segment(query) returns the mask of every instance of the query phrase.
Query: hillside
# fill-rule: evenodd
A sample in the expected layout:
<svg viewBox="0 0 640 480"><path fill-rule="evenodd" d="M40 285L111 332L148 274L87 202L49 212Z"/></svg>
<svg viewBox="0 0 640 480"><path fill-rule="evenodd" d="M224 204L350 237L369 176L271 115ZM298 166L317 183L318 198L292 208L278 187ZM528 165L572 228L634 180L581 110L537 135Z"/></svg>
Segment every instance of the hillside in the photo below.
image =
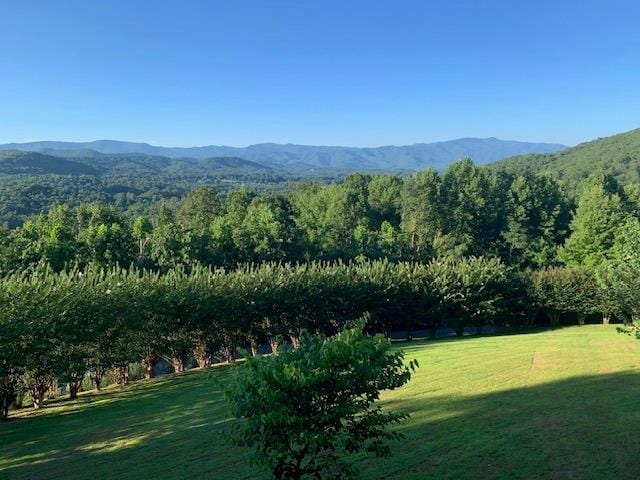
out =
<svg viewBox="0 0 640 480"><path fill-rule="evenodd" d="M186 158L175 158L142 154L97 154L86 154L81 157L76 157L76 161L92 166L98 167L110 173L126 174L131 173L168 174L191 175L217 175L225 172L247 174L271 172L272 168L245 159L234 157Z"/></svg>
<svg viewBox="0 0 640 480"><path fill-rule="evenodd" d="M85 152L89 150L105 154L128 154L135 153L153 156L180 158L238 157L272 167L303 168L325 168L349 170L385 170L389 171L412 170L430 167L442 169L455 160L466 156L471 157L477 164L484 164L511 156L534 152L538 153L553 152L566 148L562 145L545 143L532 143L502 140L495 138L462 138L443 142L425 143L403 146L385 146L369 148L264 143L241 148L224 146L210 146L183 148L154 146L144 143L137 143L108 140L76 143L70 142L38 142L0 145L0 150L8 149L53 152L57 150L63 151L68 156L78 156L72 152L79 150Z"/></svg>
<svg viewBox="0 0 640 480"><path fill-rule="evenodd" d="M0 230L5 226L13 228L22 224L29 216L47 211L52 205L64 203L74 206L84 202L95 202L114 205L131 215L153 214L161 202L174 203L198 185L211 185L223 196L230 191L243 186L257 193L281 192L290 188L294 182L314 180L324 183L342 178L342 173L338 171L295 169L285 172L248 160L236 157L174 158L141 154L104 154L91 150L59 151L49 150L50 154L16 151L0 151Z"/></svg>
<svg viewBox="0 0 640 480"><path fill-rule="evenodd" d="M12 150L0 151L0 174L19 174L42 175L48 174L63 175L80 175L131 174L149 173L154 174L209 175L224 172L233 172L245 174L271 172L272 168L252 161L234 157L190 158L174 158L141 154L105 154L86 149L82 150L64 150L60 151L47 149L47 153Z"/></svg>
<svg viewBox="0 0 640 480"><path fill-rule="evenodd" d="M520 172L528 169L534 172L549 174L564 181L570 189L574 189L580 181L596 171L611 173L620 181L624 183L640 181L640 128L628 132L583 143L575 147L551 154L531 154L508 158L494 163L491 167L498 170L510 172Z"/></svg>
<svg viewBox="0 0 640 480"><path fill-rule="evenodd" d="M388 459L370 459L359 464L364 478L409 480L429 478L448 479L635 479L640 468L640 458L625 447L637 444L640 377L638 363L640 341L616 333L615 326L590 325L528 334L403 343L408 359L416 358L421 365L411 382L400 390L383 395L384 406L411 414L410 419L397 427L407 439L393 445L393 456ZM0 428L0 477L7 480L54 479L214 478L220 480L260 480L267 477L250 465L246 452L228 443L228 432L233 423L221 391L230 369L226 367L175 375L135 384L124 389L110 388L99 394L84 394L76 401L59 400L35 415L27 410Z"/></svg>
<svg viewBox="0 0 640 480"><path fill-rule="evenodd" d="M0 154L0 174L19 174L42 175L48 174L67 175L96 175L99 173L94 167L78 162L58 157L35 152L11 151L2 151Z"/></svg>

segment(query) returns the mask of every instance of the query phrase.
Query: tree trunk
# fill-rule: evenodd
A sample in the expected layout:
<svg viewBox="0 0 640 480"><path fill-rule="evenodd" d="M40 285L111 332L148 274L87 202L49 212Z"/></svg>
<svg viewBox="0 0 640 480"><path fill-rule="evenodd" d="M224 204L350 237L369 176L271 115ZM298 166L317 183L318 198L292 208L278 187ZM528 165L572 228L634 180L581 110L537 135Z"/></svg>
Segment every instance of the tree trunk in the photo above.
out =
<svg viewBox="0 0 640 480"><path fill-rule="evenodd" d="M581 327L582 326L585 324L585 314L583 313L579 313L577 315L578 323Z"/></svg>
<svg viewBox="0 0 640 480"><path fill-rule="evenodd" d="M35 387L37 388L32 389L31 394L33 404L33 408L36 410L40 410L42 408L44 400L44 396L47 388L39 388Z"/></svg>
<svg viewBox="0 0 640 480"><path fill-rule="evenodd" d="M129 384L129 366L127 363L126 365L122 365L117 367L117 383L121 386L125 386Z"/></svg>
<svg viewBox="0 0 640 480"><path fill-rule="evenodd" d="M76 381L72 381L68 383L68 384L70 399L77 399L79 390L80 388L80 382Z"/></svg>
<svg viewBox="0 0 640 480"><path fill-rule="evenodd" d="M253 357L257 357L258 356L259 348L259 343L257 339L258 338L251 338L250 340L250 344L251 352Z"/></svg>
<svg viewBox="0 0 640 480"><path fill-rule="evenodd" d="M58 395L58 383L57 379L54 379L49 385L47 397L50 399L56 398Z"/></svg>
<svg viewBox="0 0 640 480"><path fill-rule="evenodd" d="M431 339L435 339L437 335L437 326L435 325L431 325L429 329L429 338Z"/></svg>
<svg viewBox="0 0 640 480"><path fill-rule="evenodd" d="M184 357L180 356L176 357L172 357L171 359L171 363L175 373L181 373L186 371L186 361Z"/></svg>
<svg viewBox="0 0 640 480"><path fill-rule="evenodd" d="M148 356L143 359L143 364L145 375L145 379L149 379L153 378L153 370L156 363L156 358L151 356Z"/></svg>
<svg viewBox="0 0 640 480"><path fill-rule="evenodd" d="M292 334L291 333L290 338L292 345L293 348L296 349L300 346L301 341L299 336L297 335Z"/></svg>
<svg viewBox="0 0 640 480"><path fill-rule="evenodd" d="M461 325L456 327L456 336L459 337L463 337L464 335L464 325Z"/></svg>
<svg viewBox="0 0 640 480"><path fill-rule="evenodd" d="M8 416L9 409L11 405L15 400L17 396L17 393L15 389L15 384L12 379L5 376L4 378L0 377L0 421L5 420Z"/></svg>
<svg viewBox="0 0 640 480"><path fill-rule="evenodd" d="M549 314L550 324L553 327L555 327L559 325L560 316L558 312L553 312Z"/></svg>
<svg viewBox="0 0 640 480"><path fill-rule="evenodd" d="M228 363L235 363L236 359L236 349L235 345L231 344L224 347L223 348L223 352L225 359Z"/></svg>
<svg viewBox="0 0 640 480"><path fill-rule="evenodd" d="M271 338L270 340L269 338L269 343L271 350L272 354L277 355L278 353L279 346L279 342L277 339L273 338Z"/></svg>
<svg viewBox="0 0 640 480"><path fill-rule="evenodd" d="M195 342L193 347L192 352L197 363L199 368L207 368L211 366L212 362L212 350L209 346L205 340L201 339Z"/></svg>
<svg viewBox="0 0 640 480"><path fill-rule="evenodd" d="M602 324L605 325L609 325L611 319L611 315L610 312L603 312L602 315Z"/></svg>
<svg viewBox="0 0 640 480"><path fill-rule="evenodd" d="M211 366L212 362L212 357L210 353L208 352L199 352L201 353L195 355L199 368L207 368Z"/></svg>
<svg viewBox="0 0 640 480"><path fill-rule="evenodd" d="M46 393L49 389L53 379L52 377L47 375L38 378L30 385L29 390L33 404L34 409L37 410L41 409L43 407L44 399Z"/></svg>
<svg viewBox="0 0 640 480"><path fill-rule="evenodd" d="M11 402L11 399L7 396L3 396L0 405L0 420L5 420L8 416L9 407Z"/></svg>

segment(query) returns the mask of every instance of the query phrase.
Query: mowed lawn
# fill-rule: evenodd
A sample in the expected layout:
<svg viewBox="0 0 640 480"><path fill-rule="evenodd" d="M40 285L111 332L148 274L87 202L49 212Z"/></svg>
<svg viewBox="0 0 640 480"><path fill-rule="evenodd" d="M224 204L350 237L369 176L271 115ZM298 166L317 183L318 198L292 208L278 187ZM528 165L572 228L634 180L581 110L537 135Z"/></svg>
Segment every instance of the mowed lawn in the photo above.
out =
<svg viewBox="0 0 640 480"><path fill-rule="evenodd" d="M406 434L406 440L395 444L391 459L358 460L365 479L485 479L620 479L640 478L640 342L616 332L615 327L593 325L526 334L405 343L401 345L408 357L418 359L421 366L408 386L383 396L386 407L410 412L411 419L398 428ZM219 390L231 366L144 381L123 390L114 387L100 394L87 394L75 402L64 401L51 405L39 414L25 413L0 427L0 479L255 479L266 478L250 466L245 451L228 445L229 411Z"/></svg>

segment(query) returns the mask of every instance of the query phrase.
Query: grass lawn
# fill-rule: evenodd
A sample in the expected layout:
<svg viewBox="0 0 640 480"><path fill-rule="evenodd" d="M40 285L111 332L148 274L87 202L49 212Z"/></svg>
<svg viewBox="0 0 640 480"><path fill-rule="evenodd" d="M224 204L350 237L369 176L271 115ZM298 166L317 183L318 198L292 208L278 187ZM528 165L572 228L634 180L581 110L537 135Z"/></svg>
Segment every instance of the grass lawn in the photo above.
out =
<svg viewBox="0 0 640 480"><path fill-rule="evenodd" d="M411 419L398 428L406 434L406 441L394 445L394 454L390 459L360 461L363 478L374 479L520 479L633 479L640 478L640 342L615 332L614 327L594 325L528 334L403 343L408 358L418 358L421 367L407 386L383 396L387 407L410 412ZM37 413L26 412L0 427L0 479L205 479L260 479L266 477L249 466L246 451L226 445L225 430L232 421L213 376L223 381L229 369L222 367L208 372L196 371L136 384L125 389L113 388L99 394L85 394L76 402L60 401Z"/></svg>

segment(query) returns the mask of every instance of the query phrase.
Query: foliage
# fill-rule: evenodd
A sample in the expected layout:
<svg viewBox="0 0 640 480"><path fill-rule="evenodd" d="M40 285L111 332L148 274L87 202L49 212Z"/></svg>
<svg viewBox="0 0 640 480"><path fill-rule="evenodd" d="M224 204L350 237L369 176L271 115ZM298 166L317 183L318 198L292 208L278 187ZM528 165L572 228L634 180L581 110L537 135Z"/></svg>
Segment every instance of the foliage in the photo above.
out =
<svg viewBox="0 0 640 480"><path fill-rule="evenodd" d="M597 266L610 257L610 249L612 248L616 231L622 224L625 218L625 211L624 198L617 182L612 178L606 175L594 175L585 182L579 195L577 207L570 225L572 233L567 240L560 253L560 258L569 265Z"/></svg>
<svg viewBox="0 0 640 480"><path fill-rule="evenodd" d="M383 411L376 403L382 391L396 389L409 381L412 371L418 364L413 361L405 366L403 352L390 350L390 343L382 337L368 337L361 332L366 322L362 321L330 338L305 335L298 349L285 351L275 356L259 359L247 357L246 363L236 370L232 386L226 391L227 398L232 402L234 415L246 419L239 433L238 444L255 448L258 464L269 469L277 479L327 478L352 478L356 470L344 461L346 454L364 451L380 456L390 455L390 449L386 441L403 438L396 431L387 431L386 427L407 418L404 414Z"/></svg>
<svg viewBox="0 0 640 480"><path fill-rule="evenodd" d="M554 267L532 272L530 276L530 292L529 296L533 304L540 309L548 316L550 323L554 326L559 325L561 314L572 313L577 314L580 322L584 323L584 316L596 312L599 306L599 292L593 272L583 267L572 267L568 268Z"/></svg>
<svg viewBox="0 0 640 480"><path fill-rule="evenodd" d="M602 290L606 293L611 305L610 309L619 315L632 325L636 325L640 315L640 222L636 219L629 219L617 233L612 250L613 259L603 266L599 272L599 278Z"/></svg>
<svg viewBox="0 0 640 480"><path fill-rule="evenodd" d="M638 167L640 163L640 128L624 133L580 144L574 147L548 154L529 154L505 159L494 163L491 167L494 171L503 171L515 174L527 171L549 175L563 182L568 188L570 192L577 192L582 181L597 172L605 172L624 184L639 183L640 179Z"/></svg>
<svg viewBox="0 0 640 480"><path fill-rule="evenodd" d="M333 335L343 329L347 320L370 310L372 317L366 330L373 333L403 330L409 332L426 327L434 334L438 327L454 326L460 331L468 323L480 328L486 324L502 325L507 294L515 301L526 303L526 298L517 297L513 278L498 259L471 258L458 260L449 258L427 264L381 261L362 261L349 264L318 262L295 264L262 263L228 271L200 266L170 269L164 272L116 267L107 270L95 264L83 269L73 268L59 272L45 266L0 278L0 333L10 341L0 343L0 365L5 379L20 379L22 388L29 391L35 405L43 405L48 389L55 380L67 385L73 397L81 390L84 377L90 378L94 388L101 389L106 378L114 377L126 385L130 364L141 363L146 377L152 377L158 361L163 358L177 371L185 371L192 362L206 368L219 359L234 362L239 349L249 346L256 355L260 344L269 344L275 353L287 341L297 347L304 331L323 336Z"/></svg>

